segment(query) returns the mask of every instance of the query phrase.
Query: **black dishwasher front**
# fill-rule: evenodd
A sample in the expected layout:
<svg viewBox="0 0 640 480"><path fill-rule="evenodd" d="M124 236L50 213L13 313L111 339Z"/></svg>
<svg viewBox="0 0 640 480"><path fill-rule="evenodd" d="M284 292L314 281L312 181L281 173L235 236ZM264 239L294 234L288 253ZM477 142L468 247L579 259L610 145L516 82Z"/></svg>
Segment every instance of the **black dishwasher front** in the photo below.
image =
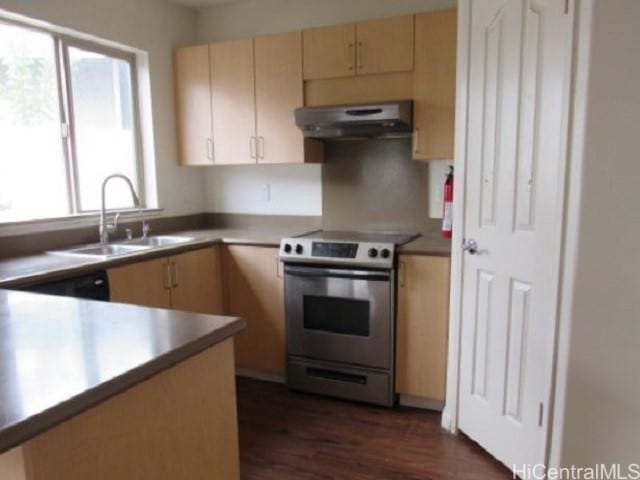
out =
<svg viewBox="0 0 640 480"><path fill-rule="evenodd" d="M61 280L33 285L19 290L54 295L108 301L110 298L109 286L107 274L104 270L90 274L73 277Z"/></svg>

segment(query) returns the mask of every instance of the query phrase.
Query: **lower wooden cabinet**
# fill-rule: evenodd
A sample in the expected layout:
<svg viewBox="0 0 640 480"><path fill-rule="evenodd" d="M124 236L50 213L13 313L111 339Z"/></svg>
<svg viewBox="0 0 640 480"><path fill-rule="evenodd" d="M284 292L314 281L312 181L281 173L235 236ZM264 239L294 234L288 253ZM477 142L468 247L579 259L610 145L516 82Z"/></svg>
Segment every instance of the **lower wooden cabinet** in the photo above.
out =
<svg viewBox="0 0 640 480"><path fill-rule="evenodd" d="M173 309L210 314L224 314L223 304L221 270L221 253L222 247L211 248L193 251L171 256L168 259L172 276L171 305Z"/></svg>
<svg viewBox="0 0 640 480"><path fill-rule="evenodd" d="M171 297L168 273L168 259L164 257L151 260L143 261L112 268L107 271L109 283L111 301L160 308L171 308Z"/></svg>
<svg viewBox="0 0 640 480"><path fill-rule="evenodd" d="M226 304L226 314L244 317L247 327L235 337L235 354L237 367L251 372L272 375L281 379L285 377L285 356L284 284L281 272L282 268L278 260L278 248L237 245L230 245L225 248L223 256L224 287Z"/></svg>
<svg viewBox="0 0 640 480"><path fill-rule="evenodd" d="M233 315L243 317L247 324L246 329L235 337L235 347L236 365L239 369L280 379L285 377L285 355L284 286L278 255L278 248L237 245L213 247L125 265L108 269L108 274L112 301L161 308L170 308L200 313Z"/></svg>
<svg viewBox="0 0 640 480"><path fill-rule="evenodd" d="M80 480L99 479L103 480L148 479L158 480L203 479L240 480L238 437L237 403L233 362L233 338L221 342L92 407L33 437L21 445L0 455L0 480Z"/></svg>
<svg viewBox="0 0 640 480"><path fill-rule="evenodd" d="M115 302L128 303L160 308L168 308L210 314L223 314L220 247L216 246L170 256L125 265L108 269L111 299Z"/></svg>
<svg viewBox="0 0 640 480"><path fill-rule="evenodd" d="M396 391L401 394L433 400L445 401L449 289L449 281L450 259L443 257L435 257L415 255L401 255L399 259L396 342Z"/></svg>
<svg viewBox="0 0 640 480"><path fill-rule="evenodd" d="M235 337L235 352L236 366L240 371L284 380L286 369L284 294L284 282L277 248L241 245L213 247L116 267L108 270L112 301L164 308L171 308L201 313L235 315L245 319L247 328ZM445 400L448 321L449 277L450 262L448 258L416 255L401 255L399 260L397 308L396 355L396 391L401 394L439 401Z"/></svg>

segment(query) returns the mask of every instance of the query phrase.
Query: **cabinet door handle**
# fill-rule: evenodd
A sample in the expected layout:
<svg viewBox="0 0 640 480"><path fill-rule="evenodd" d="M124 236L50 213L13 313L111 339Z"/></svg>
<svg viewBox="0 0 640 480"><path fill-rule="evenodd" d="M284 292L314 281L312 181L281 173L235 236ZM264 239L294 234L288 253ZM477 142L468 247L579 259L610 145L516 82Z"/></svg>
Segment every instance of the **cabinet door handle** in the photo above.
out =
<svg viewBox="0 0 640 480"><path fill-rule="evenodd" d="M357 44L356 53L356 58L358 69L361 70L363 69L362 54L362 42L358 40Z"/></svg>
<svg viewBox="0 0 640 480"><path fill-rule="evenodd" d="M258 142L257 155L259 159L264 159L264 137L260 136L258 138Z"/></svg>
<svg viewBox="0 0 640 480"><path fill-rule="evenodd" d="M171 283L171 287L174 288L178 287L177 266L175 262L171 262L171 277L172 281Z"/></svg>
<svg viewBox="0 0 640 480"><path fill-rule="evenodd" d="M213 160L213 145L212 138L207 138L206 143L206 151L207 159Z"/></svg>
<svg viewBox="0 0 640 480"><path fill-rule="evenodd" d="M353 42L349 42L348 47L348 55L347 62L348 70L352 71L354 67L354 55L355 55Z"/></svg>
<svg viewBox="0 0 640 480"><path fill-rule="evenodd" d="M256 153L256 138L255 136L251 136L250 139L250 157L254 159L256 159L257 158Z"/></svg>
<svg viewBox="0 0 640 480"><path fill-rule="evenodd" d="M276 259L276 274L277 278L283 278L283 276L281 272L281 263L278 257L276 255L275 261Z"/></svg>
<svg viewBox="0 0 640 480"><path fill-rule="evenodd" d="M169 290L171 287L171 275L170 266L167 262L165 265L164 263L163 280L163 286L165 290Z"/></svg>
<svg viewBox="0 0 640 480"><path fill-rule="evenodd" d="M399 287L403 289L406 285L406 266L405 262L399 261L398 266L399 264Z"/></svg>
<svg viewBox="0 0 640 480"><path fill-rule="evenodd" d="M415 128L413 134L413 152L415 153L419 153L419 128Z"/></svg>

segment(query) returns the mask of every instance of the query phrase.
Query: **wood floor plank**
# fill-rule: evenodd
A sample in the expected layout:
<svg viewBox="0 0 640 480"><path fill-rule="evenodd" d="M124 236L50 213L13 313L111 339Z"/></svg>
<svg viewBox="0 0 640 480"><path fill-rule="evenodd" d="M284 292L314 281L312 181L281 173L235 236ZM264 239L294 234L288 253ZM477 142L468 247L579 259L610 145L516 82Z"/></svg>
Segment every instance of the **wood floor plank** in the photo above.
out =
<svg viewBox="0 0 640 480"><path fill-rule="evenodd" d="M440 413L407 408L389 409L293 392L282 385L241 378L237 378L237 387L241 469L242 480L505 480L513 478L511 473L477 445L463 435L450 435L440 428Z"/></svg>

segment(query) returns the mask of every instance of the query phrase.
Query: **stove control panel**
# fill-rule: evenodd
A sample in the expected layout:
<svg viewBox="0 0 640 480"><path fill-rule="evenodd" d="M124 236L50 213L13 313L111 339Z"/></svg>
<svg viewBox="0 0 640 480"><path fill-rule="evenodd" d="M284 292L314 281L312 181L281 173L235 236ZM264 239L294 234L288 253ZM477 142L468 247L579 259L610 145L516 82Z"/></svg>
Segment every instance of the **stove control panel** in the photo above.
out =
<svg viewBox="0 0 640 480"><path fill-rule="evenodd" d="M325 241L313 241L312 244L311 256L316 257L348 258L356 258L358 247L358 243L327 242Z"/></svg>
<svg viewBox="0 0 640 480"><path fill-rule="evenodd" d="M393 268L394 250L394 245L389 243L355 242L332 240L321 240L309 238L294 237L282 239L280 247L280 260L284 262L352 266L389 269Z"/></svg>

